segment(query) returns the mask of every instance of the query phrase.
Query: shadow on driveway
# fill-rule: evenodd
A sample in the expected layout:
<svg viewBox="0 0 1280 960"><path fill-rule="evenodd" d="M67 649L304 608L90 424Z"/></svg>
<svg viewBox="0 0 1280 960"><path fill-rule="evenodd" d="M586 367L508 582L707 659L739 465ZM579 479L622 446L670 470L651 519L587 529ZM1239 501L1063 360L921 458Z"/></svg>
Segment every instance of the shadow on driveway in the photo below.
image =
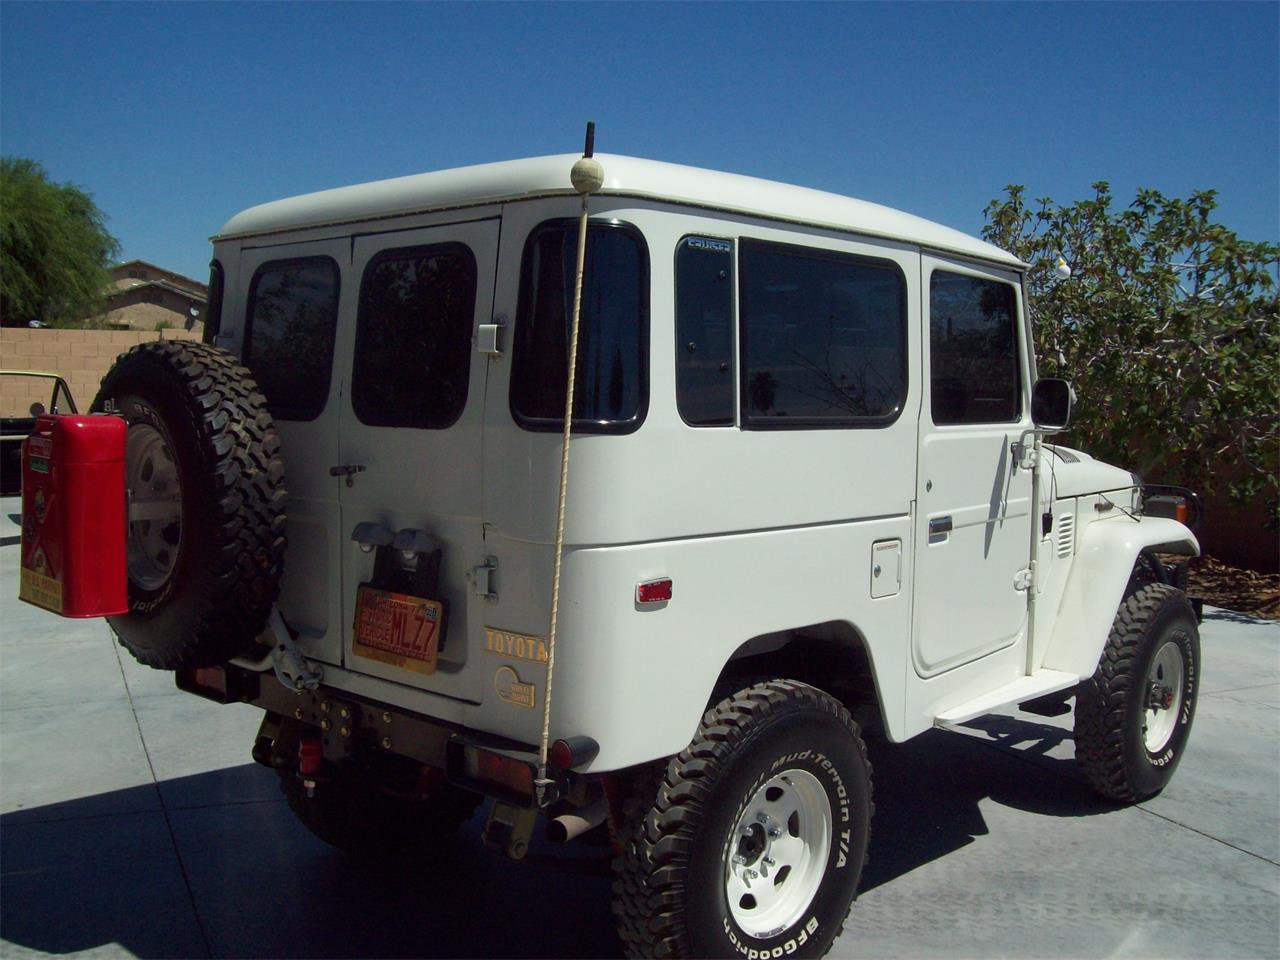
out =
<svg viewBox="0 0 1280 960"><path fill-rule="evenodd" d="M47 953L63 953L115 944L140 957L265 956L578 957L619 955L610 910L607 854L601 850L536 842L528 862L515 865L481 847L478 838L484 809L443 849L440 858L412 874L355 864L310 836L274 796L274 773L250 764L163 783L165 802L155 786L144 786L0 816L3 915L0 935L7 941ZM862 890L866 892L989 835L979 804L983 799L1052 817L1088 816L1119 809L1100 802L1079 779L1071 762L1042 755L1025 759L971 737L934 731L901 746L871 740L877 809ZM1065 736L1059 729L1002 717L997 743Z"/></svg>

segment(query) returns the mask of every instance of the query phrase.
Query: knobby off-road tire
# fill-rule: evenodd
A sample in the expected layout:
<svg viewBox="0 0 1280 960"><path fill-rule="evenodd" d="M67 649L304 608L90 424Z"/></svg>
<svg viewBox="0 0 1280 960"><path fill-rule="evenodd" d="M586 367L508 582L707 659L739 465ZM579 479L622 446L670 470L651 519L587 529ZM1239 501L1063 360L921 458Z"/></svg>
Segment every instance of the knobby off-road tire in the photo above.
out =
<svg viewBox="0 0 1280 960"><path fill-rule="evenodd" d="M619 832L620 852L615 859L613 904L626 954L631 957L819 957L826 953L841 929L855 895L865 856L872 812L870 770L858 728L842 705L817 689L795 681L773 679L734 693L708 710L691 745L665 764L656 765L626 800ZM828 818L825 843L822 828L824 811Z"/></svg>
<svg viewBox="0 0 1280 960"><path fill-rule="evenodd" d="M316 783L313 796L307 797L305 786L293 770L278 770L281 789L291 809L303 825L321 840L341 850L353 859L374 862L400 862L425 864L423 859L436 849L441 841L470 819L483 798L478 794L441 781L432 794L423 798L391 795L380 791L357 769L341 769L334 778Z"/></svg>
<svg viewBox="0 0 1280 960"><path fill-rule="evenodd" d="M279 590L285 546L285 484L279 440L265 400L248 370L232 354L202 342L161 340L142 344L121 355L103 381L92 409L113 411L127 420L126 483L130 486L131 514L128 526L129 614L108 618L123 645L143 664L166 669L213 665L242 653L264 627Z"/></svg>
<svg viewBox="0 0 1280 960"><path fill-rule="evenodd" d="M1184 752L1195 711L1200 669L1200 647L1196 618L1183 592L1167 584L1151 583L1137 589L1122 601L1094 677L1082 684L1076 700L1074 732L1077 757L1091 785L1104 796L1122 802L1136 802L1157 794L1169 781Z"/></svg>

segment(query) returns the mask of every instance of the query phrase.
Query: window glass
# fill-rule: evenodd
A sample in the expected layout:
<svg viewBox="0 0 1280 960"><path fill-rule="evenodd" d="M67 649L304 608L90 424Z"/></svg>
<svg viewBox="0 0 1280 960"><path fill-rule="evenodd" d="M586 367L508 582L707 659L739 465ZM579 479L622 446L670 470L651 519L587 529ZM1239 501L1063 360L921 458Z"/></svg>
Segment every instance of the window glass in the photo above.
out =
<svg viewBox="0 0 1280 960"><path fill-rule="evenodd" d="M224 271L219 261L215 259L210 263L210 276L208 290L208 299L205 313L202 339L206 342L212 342L220 331L224 286Z"/></svg>
<svg viewBox="0 0 1280 960"><path fill-rule="evenodd" d="M456 421L463 411L467 399L478 272L473 254L466 246L457 243L380 252L368 265L362 282L353 368L352 405L359 420L368 425L443 429Z"/></svg>
<svg viewBox="0 0 1280 960"><path fill-rule="evenodd" d="M732 425L734 420L732 245L729 241L709 238L689 237L680 242L676 255L676 356L677 404L681 417L691 425Z"/></svg>
<svg viewBox="0 0 1280 960"><path fill-rule="evenodd" d="M935 270L930 281L930 347L932 420L936 424L989 423L1011 422L1019 418L1020 402L1016 303L1013 286L999 281Z"/></svg>
<svg viewBox="0 0 1280 960"><path fill-rule="evenodd" d="M596 222L589 225L583 286L574 403L574 429L623 432L638 428L647 407L648 289L647 252L639 233L624 225ZM515 419L528 429L562 430L576 258L577 221L553 221L536 228L525 245L513 361L510 401Z"/></svg>
<svg viewBox="0 0 1280 960"><path fill-rule="evenodd" d="M264 393L273 416L285 420L314 420L323 409L328 395L339 294L339 271L335 262L326 256L267 262L259 268L252 279L247 314L244 360Z"/></svg>
<svg viewBox="0 0 1280 960"><path fill-rule="evenodd" d="M767 428L884 424L896 418L906 397L906 292L904 274L894 262L820 250L743 240L739 257L743 371L741 385L744 427Z"/></svg>

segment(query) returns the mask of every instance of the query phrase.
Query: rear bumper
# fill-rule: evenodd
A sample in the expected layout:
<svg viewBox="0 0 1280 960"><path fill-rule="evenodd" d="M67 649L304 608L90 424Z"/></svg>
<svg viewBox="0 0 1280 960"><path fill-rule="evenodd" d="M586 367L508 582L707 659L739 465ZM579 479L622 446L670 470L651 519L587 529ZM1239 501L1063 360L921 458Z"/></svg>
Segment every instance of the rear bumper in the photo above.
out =
<svg viewBox="0 0 1280 960"><path fill-rule="evenodd" d="M468 750L481 750L536 769L538 754L535 746L462 728L449 723L322 685L313 690L295 691L285 686L271 672L256 672L231 663L219 668L178 671L175 676L178 689L221 703L247 703L311 729L320 738L325 762L337 765L361 756L384 754L405 758L445 772L446 778L457 785L518 806L535 806L532 792L523 794L466 776L465 758ZM270 751L255 750L255 759L269 764Z"/></svg>

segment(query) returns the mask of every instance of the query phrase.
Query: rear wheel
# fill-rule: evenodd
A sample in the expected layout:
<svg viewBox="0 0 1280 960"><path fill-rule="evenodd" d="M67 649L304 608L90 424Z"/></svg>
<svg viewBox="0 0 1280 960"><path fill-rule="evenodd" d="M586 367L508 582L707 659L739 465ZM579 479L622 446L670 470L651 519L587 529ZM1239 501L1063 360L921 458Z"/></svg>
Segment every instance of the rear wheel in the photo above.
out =
<svg viewBox="0 0 1280 960"><path fill-rule="evenodd" d="M1184 752L1194 716L1198 687L1200 656L1198 630L1192 609L1182 591L1163 583L1151 583L1137 589L1121 604L1095 675L1079 688L1075 717L1076 754L1087 777L1097 791L1111 799L1127 802L1143 800L1165 788Z"/></svg>
<svg viewBox="0 0 1280 960"><path fill-rule="evenodd" d="M841 704L815 688L791 680L773 680L736 692L708 710L691 745L661 768L627 802L620 834L621 852L615 861L614 908L628 957L658 957L823 956L839 934L856 891L865 855L872 809L869 763L856 725Z"/></svg>

